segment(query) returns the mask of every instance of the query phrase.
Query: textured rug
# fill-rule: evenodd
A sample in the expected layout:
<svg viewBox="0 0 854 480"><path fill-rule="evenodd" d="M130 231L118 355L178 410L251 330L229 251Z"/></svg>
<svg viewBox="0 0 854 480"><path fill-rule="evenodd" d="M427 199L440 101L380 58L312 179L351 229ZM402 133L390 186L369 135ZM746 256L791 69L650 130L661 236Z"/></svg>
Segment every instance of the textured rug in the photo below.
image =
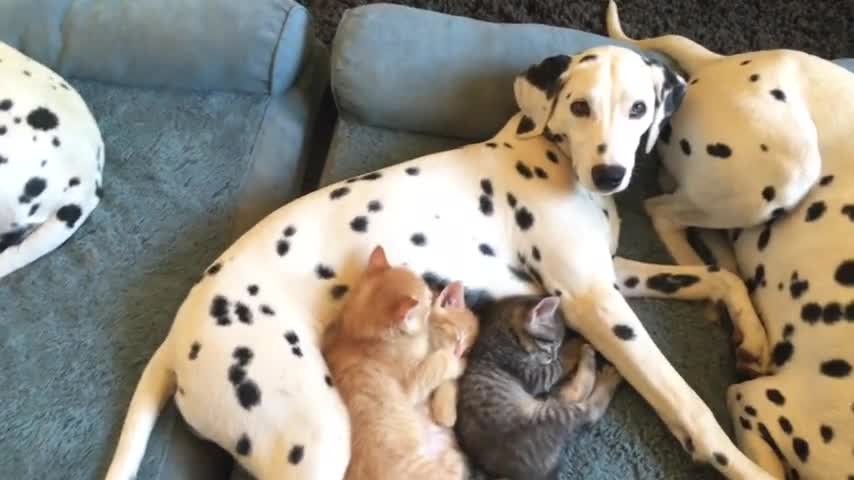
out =
<svg viewBox="0 0 854 480"><path fill-rule="evenodd" d="M801 50L831 59L854 56L854 0L814 0L807 2L799 0L686 0L671 1L651 0L624 0L619 2L621 17L627 34L638 37L674 33L685 35L720 53L733 53L748 50L789 48ZM604 34L604 12L607 0L523 0L510 2L503 0L390 0L385 3L402 4L457 15L498 22L539 23L572 28ZM331 41L342 13L348 8L378 2L366 0L301 0L311 11L316 21L320 37L327 43Z"/></svg>

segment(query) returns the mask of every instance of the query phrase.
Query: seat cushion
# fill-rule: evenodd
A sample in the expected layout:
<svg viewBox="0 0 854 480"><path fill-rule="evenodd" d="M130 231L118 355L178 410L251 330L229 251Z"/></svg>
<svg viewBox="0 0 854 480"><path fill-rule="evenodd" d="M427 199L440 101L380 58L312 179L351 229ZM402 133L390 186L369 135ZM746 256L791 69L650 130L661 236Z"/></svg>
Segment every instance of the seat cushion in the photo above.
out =
<svg viewBox="0 0 854 480"><path fill-rule="evenodd" d="M312 30L309 16L305 8L294 0L256 0L248 2L225 0L120 0L102 1L46 0L4 0L0 5L0 39L67 77L76 77L133 86L228 90L256 93L282 94L294 82L311 46Z"/></svg>
<svg viewBox="0 0 854 480"><path fill-rule="evenodd" d="M604 419L574 440L566 449L561 459L560 478L704 480L721 478L712 467L695 465L649 405L630 387L623 384ZM727 332L703 319L702 305L696 303L643 299L629 302L665 355L711 409L722 426L731 435L730 419L725 406L725 390L735 381L733 360ZM461 140L401 132L363 125L349 118L338 121L322 181L324 185L425 154L462 145ZM672 263L656 236L642 208L641 200L656 191L655 162L645 157L638 166L633 186L617 197L623 223L619 253L630 258L663 263ZM565 232L569 236L584 232Z"/></svg>
<svg viewBox="0 0 854 480"><path fill-rule="evenodd" d="M205 268L233 239L233 222L241 184L269 97L221 93L209 95L113 87L93 82L72 82L90 106L102 130L105 143L104 197L98 208L66 244L32 264L0 280L0 359L5 387L0 392L0 447L0 469L3 478L100 478L106 471L132 394L145 363L166 334L178 306ZM139 478L157 478L177 416L171 407L161 418L151 440Z"/></svg>

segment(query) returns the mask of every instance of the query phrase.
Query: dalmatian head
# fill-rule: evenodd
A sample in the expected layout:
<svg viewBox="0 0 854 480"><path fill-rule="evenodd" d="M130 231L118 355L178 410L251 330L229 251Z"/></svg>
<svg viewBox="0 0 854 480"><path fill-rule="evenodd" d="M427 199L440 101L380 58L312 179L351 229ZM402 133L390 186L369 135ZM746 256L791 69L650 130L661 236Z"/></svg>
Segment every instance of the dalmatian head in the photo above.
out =
<svg viewBox="0 0 854 480"><path fill-rule="evenodd" d="M666 121L679 106L685 91L685 81L667 67L626 48L607 46L589 49L574 57L559 55L546 58L515 78L514 93L522 114L517 131L518 138L529 138L542 134L557 142L561 150L571 158L575 175L587 189L604 194L611 194L624 190L629 184L638 146L642 144L645 151L649 153Z"/></svg>

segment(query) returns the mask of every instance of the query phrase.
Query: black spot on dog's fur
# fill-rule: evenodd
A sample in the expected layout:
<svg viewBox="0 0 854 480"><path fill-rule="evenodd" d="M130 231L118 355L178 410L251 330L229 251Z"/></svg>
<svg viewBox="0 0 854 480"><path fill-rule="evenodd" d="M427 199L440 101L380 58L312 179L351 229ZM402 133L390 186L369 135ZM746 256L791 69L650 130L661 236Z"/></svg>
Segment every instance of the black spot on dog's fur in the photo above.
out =
<svg viewBox="0 0 854 480"><path fill-rule="evenodd" d="M419 168L415 167L408 167L405 169L405 173L411 176L415 176L419 174L420 172Z"/></svg>
<svg viewBox="0 0 854 480"><path fill-rule="evenodd" d="M324 376L324 380L326 384L330 387L332 387L334 386L332 377L328 374Z"/></svg>
<svg viewBox="0 0 854 480"><path fill-rule="evenodd" d="M540 167L539 166L535 166L534 168L534 172L537 177L541 179L547 179L548 175L546 171Z"/></svg>
<svg viewBox="0 0 854 480"><path fill-rule="evenodd" d="M757 411L753 406L748 405L748 406L745 407L745 411L747 414L751 416L756 417L758 412Z"/></svg>
<svg viewBox="0 0 854 480"><path fill-rule="evenodd" d="M547 150L546 152L546 156L549 161L556 164L559 163L559 159L557 154L551 150Z"/></svg>
<svg viewBox="0 0 854 480"><path fill-rule="evenodd" d="M28 180L24 186L24 190L22 195L19 199L20 203L28 203L43 193L47 186L47 182L44 178L38 177L33 177Z"/></svg>
<svg viewBox="0 0 854 480"><path fill-rule="evenodd" d="M507 192L507 200L508 204L511 208L515 208L517 204L517 200L515 196L511 193Z"/></svg>
<svg viewBox="0 0 854 480"><path fill-rule="evenodd" d="M532 213L525 207L521 207L516 211L515 215L515 219L518 226L522 231L527 231L533 226L534 222L534 217Z"/></svg>
<svg viewBox="0 0 854 480"><path fill-rule="evenodd" d="M415 245L418 246L422 246L426 245L427 241L426 236L422 233L414 233L410 238L411 242Z"/></svg>
<svg viewBox="0 0 854 480"><path fill-rule="evenodd" d="M788 435L792 433L793 431L793 427L790 421L784 416L780 416L778 420L778 422L780 426L782 431Z"/></svg>
<svg viewBox="0 0 854 480"><path fill-rule="evenodd" d="M8 99L3 99L5 100L0 101L0 111L8 111L12 108L13 104L12 100Z"/></svg>
<svg viewBox="0 0 854 480"><path fill-rule="evenodd" d="M794 345L788 340L786 340L776 343L772 351L772 361L777 367L781 367L791 359L794 349Z"/></svg>
<svg viewBox="0 0 854 480"><path fill-rule="evenodd" d="M544 283L543 278L539 271L534 267L530 265L528 267L528 271L529 273L535 281L535 282L541 286L544 286Z"/></svg>
<svg viewBox="0 0 854 480"><path fill-rule="evenodd" d="M243 456L248 456L251 452L251 442L247 435L243 434L238 441L235 448L236 453Z"/></svg>
<svg viewBox="0 0 854 480"><path fill-rule="evenodd" d="M763 264L760 264L756 266L754 277L746 281L746 285L749 293L753 293L757 288L764 287L768 284L765 277L765 268Z"/></svg>
<svg viewBox="0 0 854 480"><path fill-rule="evenodd" d="M757 243L757 247L759 251L763 251L767 246L770 240L771 234L771 230L772 222L768 221L765 225L763 229L758 237Z"/></svg>
<svg viewBox="0 0 854 480"><path fill-rule="evenodd" d="M526 283L534 283L534 281L530 274L523 269L514 267L509 265L509 270L516 279Z"/></svg>
<svg viewBox="0 0 854 480"><path fill-rule="evenodd" d="M363 233L367 231L368 225L368 221L367 217L363 216L357 216L351 220L350 225L351 229L356 232Z"/></svg>
<svg viewBox="0 0 854 480"><path fill-rule="evenodd" d="M761 151L766 152L769 150L768 146L765 144L760 144L760 147Z"/></svg>
<svg viewBox="0 0 854 480"><path fill-rule="evenodd" d="M849 205L844 205L841 210L842 215L847 215L849 220L850 221L854 222L854 204L847 204Z"/></svg>
<svg viewBox="0 0 854 480"><path fill-rule="evenodd" d="M382 177L382 174L379 172L373 172L366 174L359 177L360 180L369 181L373 181L378 179Z"/></svg>
<svg viewBox="0 0 854 480"><path fill-rule="evenodd" d="M487 178L485 178L481 180L480 185L482 190L484 194L491 197L494 193L493 188L491 181Z"/></svg>
<svg viewBox="0 0 854 480"><path fill-rule="evenodd" d="M224 326L230 325L232 323L229 315L229 302L224 296L218 295L213 298L210 309L210 315L217 320L217 325Z"/></svg>
<svg viewBox="0 0 854 480"><path fill-rule="evenodd" d="M250 362L254 356L254 354L250 348L241 346L235 348L233 352L232 357L237 361L237 365L241 367L246 367Z"/></svg>
<svg viewBox="0 0 854 480"><path fill-rule="evenodd" d="M782 90L778 89L774 89L770 91L770 93L776 100L784 102L786 101L786 96L784 92Z"/></svg>
<svg viewBox="0 0 854 480"><path fill-rule="evenodd" d="M836 282L843 286L848 287L854 286L854 260L846 260L841 262L837 268L834 277Z"/></svg>
<svg viewBox="0 0 854 480"><path fill-rule="evenodd" d="M806 463L808 459L810 451L809 443L805 440L799 437L795 437L793 440L792 446L795 453L801 461L801 462Z"/></svg>
<svg viewBox="0 0 854 480"><path fill-rule="evenodd" d="M369 212L373 213L378 212L382 209L382 205L380 201L376 200L372 200L367 204L367 208Z"/></svg>
<svg viewBox="0 0 854 480"><path fill-rule="evenodd" d="M741 62L740 65L743 66L748 64L751 63L751 60L745 60Z"/></svg>
<svg viewBox="0 0 854 480"><path fill-rule="evenodd" d="M801 309L801 317L803 321L811 325L817 323L820 318L822 314L822 307L818 303L810 302L803 305Z"/></svg>
<svg viewBox="0 0 854 480"><path fill-rule="evenodd" d="M26 118L27 122L33 129L45 131L51 130L57 127L59 123L57 116L53 112L46 108L42 107L38 107L29 113Z"/></svg>
<svg viewBox="0 0 854 480"><path fill-rule="evenodd" d="M626 341L634 339L636 335L632 327L627 325L619 324L614 326L612 330L615 335L622 340Z"/></svg>
<svg viewBox="0 0 854 480"><path fill-rule="evenodd" d="M806 222L812 222L818 219L823 215L826 210L826 204L822 201L816 201L810 205L807 209L805 219Z"/></svg>
<svg viewBox="0 0 854 480"><path fill-rule="evenodd" d="M334 300L339 300L349 291L349 287L346 285L341 284L333 286L330 290L330 294Z"/></svg>
<svg viewBox="0 0 854 480"><path fill-rule="evenodd" d="M739 420L741 427L745 430L752 430L752 423L747 419L741 416L739 416Z"/></svg>
<svg viewBox="0 0 854 480"><path fill-rule="evenodd" d="M846 305L845 311L844 313L846 320L850 322L854 320L854 300Z"/></svg>
<svg viewBox="0 0 854 480"><path fill-rule="evenodd" d="M252 313L248 306L238 301L235 306L235 313L238 319L241 323L248 324L252 324Z"/></svg>
<svg viewBox="0 0 854 480"><path fill-rule="evenodd" d="M818 183L822 186L827 186L831 184L834 179L834 175L831 174L823 176Z"/></svg>
<svg viewBox="0 0 854 480"><path fill-rule="evenodd" d="M680 140L680 146L683 152L686 156L691 154L691 146L687 139L684 138Z"/></svg>
<svg viewBox="0 0 854 480"><path fill-rule="evenodd" d="M513 149L513 147L510 143L506 142L503 142L503 146L509 149Z"/></svg>
<svg viewBox="0 0 854 480"><path fill-rule="evenodd" d="M497 148L497 143L493 142L488 142L484 145L486 146L493 149Z"/></svg>
<svg viewBox="0 0 854 480"><path fill-rule="evenodd" d="M833 359L822 362L820 370L823 375L834 378L843 378L849 376L852 368L849 362L843 359Z"/></svg>
<svg viewBox="0 0 854 480"><path fill-rule="evenodd" d="M261 305L260 310L263 314L269 316L273 316L275 313L272 308L267 305Z"/></svg>
<svg viewBox="0 0 854 480"><path fill-rule="evenodd" d="M515 167L518 173L523 177L527 179L531 179L533 177L533 173L531 169L525 164L521 160L517 162Z"/></svg>
<svg viewBox="0 0 854 480"><path fill-rule="evenodd" d="M297 334L293 331L289 331L284 334L284 337L286 340L290 345L294 345L298 343L299 342L299 338Z"/></svg>
<svg viewBox="0 0 854 480"><path fill-rule="evenodd" d="M533 246L532 249L532 256L535 261L541 261L541 253L537 246Z"/></svg>
<svg viewBox="0 0 854 480"><path fill-rule="evenodd" d="M521 118L517 127L516 133L520 135L525 134L533 130L536 126L534 122L531 118L524 114Z"/></svg>
<svg viewBox="0 0 854 480"><path fill-rule="evenodd" d="M777 405L781 406L785 404L785 398L781 392L777 389L766 389L766 395L769 401Z"/></svg>
<svg viewBox="0 0 854 480"><path fill-rule="evenodd" d="M252 380L247 380L237 385L237 395L239 403L244 409L248 410L260 404L261 392L257 385Z"/></svg>
<svg viewBox="0 0 854 480"><path fill-rule="evenodd" d="M756 82L759 80L760 76L757 74L752 74L749 78L751 82Z"/></svg>
<svg viewBox="0 0 854 480"><path fill-rule="evenodd" d="M481 195L479 198L479 209L484 216L490 216L494 212L494 208L492 200L486 195Z"/></svg>
<svg viewBox="0 0 854 480"><path fill-rule="evenodd" d="M599 57L598 56L594 54L589 54L584 56L580 59L578 63L582 63L595 60Z"/></svg>
<svg viewBox="0 0 854 480"><path fill-rule="evenodd" d="M327 280L330 279L335 278L336 275L334 271L331 267L322 264L318 264L315 270L316 275L321 279Z"/></svg>
<svg viewBox="0 0 854 480"><path fill-rule="evenodd" d="M493 248L486 244L480 244L478 247L479 251L484 255L489 256L494 256L495 254Z"/></svg>
<svg viewBox="0 0 854 480"><path fill-rule="evenodd" d="M624 281L624 285L629 288L635 288L639 283L639 278L635 276L630 276Z"/></svg>
<svg viewBox="0 0 854 480"><path fill-rule="evenodd" d="M808 291L809 287L809 282L805 279L800 279L797 272L793 272L791 278L789 288L790 294L793 300L799 299L804 293Z"/></svg>
<svg viewBox="0 0 854 480"><path fill-rule="evenodd" d="M74 204L70 204L62 207L57 211L57 218L61 221L65 223L68 228L74 228L76 223L82 215L82 211L80 207Z"/></svg>
<svg viewBox="0 0 854 480"><path fill-rule="evenodd" d="M826 304L823 310L822 317L824 323L830 325L835 323L839 321L843 317L842 307L839 302L832 302L827 304Z"/></svg>
<svg viewBox="0 0 854 480"><path fill-rule="evenodd" d="M36 214L38 211L40 207L40 204L37 203L32 205L29 212L28 211L28 216L32 216Z"/></svg>
<svg viewBox="0 0 854 480"><path fill-rule="evenodd" d="M722 453L716 452L712 455L717 463L722 466L726 466L728 463L728 458Z"/></svg>
<svg viewBox="0 0 854 480"><path fill-rule="evenodd" d="M765 441L774 452L778 459L782 460L785 458L781 450L776 442L770 434L767 428L762 422L758 422L757 428L760 433L761 438Z"/></svg>
<svg viewBox="0 0 854 480"><path fill-rule="evenodd" d="M288 460L290 464L295 465L300 463L304 457L304 447L301 445L296 445L292 447L288 455Z"/></svg>
<svg viewBox="0 0 854 480"><path fill-rule="evenodd" d="M55 147L59 147L61 144L61 140L60 142L59 138L54 136L51 143Z"/></svg>
<svg viewBox="0 0 854 480"><path fill-rule="evenodd" d="M699 277L687 274L679 274L661 273L649 277L646 282L647 288L667 294L672 294L682 289L699 282Z"/></svg>
<svg viewBox="0 0 854 480"><path fill-rule="evenodd" d="M259 290L258 286L253 284L247 287L247 290L250 296L254 296L258 294Z"/></svg>
<svg viewBox="0 0 854 480"><path fill-rule="evenodd" d="M277 242L276 249L277 253L279 256L283 256L287 254L290 248L290 243L286 240L282 239Z"/></svg>
<svg viewBox="0 0 854 480"><path fill-rule="evenodd" d="M71 188L75 187L81 184L80 179L79 177L78 177L73 177L69 180L68 187Z"/></svg>
<svg viewBox="0 0 854 480"><path fill-rule="evenodd" d="M601 155L602 154L606 153L607 149L607 145L604 143L602 143L597 146L597 153Z"/></svg>
<svg viewBox="0 0 854 480"><path fill-rule="evenodd" d="M685 228L686 241L700 258L704 264L709 265L717 264L718 262L713 252L703 240L699 229L695 227L690 226Z"/></svg>
<svg viewBox="0 0 854 480"><path fill-rule="evenodd" d="M772 186L766 186L762 191L762 196L765 200L769 202L773 200L775 198L776 192L774 187Z"/></svg>
<svg viewBox="0 0 854 480"><path fill-rule="evenodd" d="M190 351L188 356L189 360L193 360L197 359L199 353L201 348L201 344L198 342L193 342L191 346Z"/></svg>
<svg viewBox="0 0 854 480"><path fill-rule="evenodd" d="M350 191L349 187L343 186L345 187L340 187L335 189L331 191L329 196L331 200L335 200L340 198L350 193Z"/></svg>
<svg viewBox="0 0 854 480"><path fill-rule="evenodd" d="M296 233L296 229L294 226L290 225L288 226L287 226L283 232L284 237L291 237Z"/></svg>
<svg viewBox="0 0 854 480"><path fill-rule="evenodd" d="M831 426L825 425L820 425L820 434L825 444L829 443L833 440L834 436L834 431Z"/></svg>
<svg viewBox="0 0 854 480"><path fill-rule="evenodd" d="M794 325L790 323L789 323L784 326L784 328L782 332L782 336L785 340L786 339L790 338L793 334L795 329Z"/></svg>
<svg viewBox="0 0 854 480"><path fill-rule="evenodd" d="M728 145L720 143L707 145L706 151L710 156L722 158L729 158L732 154L732 149Z"/></svg>
<svg viewBox="0 0 854 480"><path fill-rule="evenodd" d="M218 262L208 268L206 272L209 275L214 275L218 273L221 269L222 268L222 264Z"/></svg>

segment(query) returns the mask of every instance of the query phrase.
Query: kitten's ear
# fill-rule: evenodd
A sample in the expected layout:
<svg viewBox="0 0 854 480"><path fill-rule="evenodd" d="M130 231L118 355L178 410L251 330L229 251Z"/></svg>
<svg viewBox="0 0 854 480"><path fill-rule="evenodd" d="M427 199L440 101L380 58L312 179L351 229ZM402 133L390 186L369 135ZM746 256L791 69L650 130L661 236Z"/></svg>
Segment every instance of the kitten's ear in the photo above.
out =
<svg viewBox="0 0 854 480"><path fill-rule="evenodd" d="M549 296L541 299L531 310L525 326L528 333L537 336L553 339L559 339L565 327L556 315L558 309L560 305L560 298L556 296Z"/></svg>
<svg viewBox="0 0 854 480"><path fill-rule="evenodd" d="M417 326L418 317L412 311L419 301L409 296L402 296L392 304L392 315L395 325L398 325L403 331L408 332L413 331Z"/></svg>
<svg viewBox="0 0 854 480"><path fill-rule="evenodd" d="M368 262L367 271L371 272L388 269L390 265L388 261L383 247L378 245L374 249L371 253Z"/></svg>
<svg viewBox="0 0 854 480"><path fill-rule="evenodd" d="M436 298L435 303L441 308L465 308L464 287L461 281L454 281L447 285Z"/></svg>

